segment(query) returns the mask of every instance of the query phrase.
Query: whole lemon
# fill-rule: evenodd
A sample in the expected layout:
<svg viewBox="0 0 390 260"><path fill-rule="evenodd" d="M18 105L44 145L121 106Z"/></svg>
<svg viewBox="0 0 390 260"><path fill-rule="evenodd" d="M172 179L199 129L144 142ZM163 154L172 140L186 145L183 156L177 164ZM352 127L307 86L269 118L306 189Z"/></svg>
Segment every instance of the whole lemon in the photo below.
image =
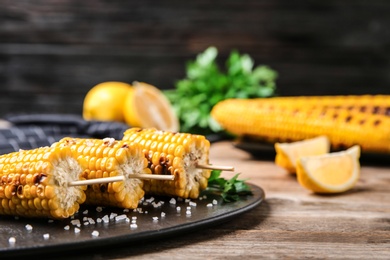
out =
<svg viewBox="0 0 390 260"><path fill-rule="evenodd" d="M109 81L98 84L89 90L84 99L83 106L83 118L86 120L116 121L124 122L123 108L128 92L132 89L132 85L122 82L113 81Z"/></svg>

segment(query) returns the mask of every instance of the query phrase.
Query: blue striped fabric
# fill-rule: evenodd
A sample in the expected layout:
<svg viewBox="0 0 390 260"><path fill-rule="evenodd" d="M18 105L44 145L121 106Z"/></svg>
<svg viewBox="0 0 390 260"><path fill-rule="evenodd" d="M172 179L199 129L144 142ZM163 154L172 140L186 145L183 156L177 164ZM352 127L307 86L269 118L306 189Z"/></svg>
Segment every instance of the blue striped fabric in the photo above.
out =
<svg viewBox="0 0 390 260"><path fill-rule="evenodd" d="M101 138L109 137L117 139L122 139L124 131L131 126L118 122L86 121L80 116L76 115L60 114L25 114L21 115L9 115L3 119L11 124L0 129L0 154L10 153L22 149L26 150L44 146L48 146L64 137Z"/></svg>

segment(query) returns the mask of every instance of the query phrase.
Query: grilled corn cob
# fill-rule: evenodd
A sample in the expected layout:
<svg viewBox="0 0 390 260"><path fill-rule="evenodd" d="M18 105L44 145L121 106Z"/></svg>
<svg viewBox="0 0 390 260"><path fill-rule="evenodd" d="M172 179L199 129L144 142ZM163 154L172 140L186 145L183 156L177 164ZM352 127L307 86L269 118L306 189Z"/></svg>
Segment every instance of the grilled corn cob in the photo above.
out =
<svg viewBox="0 0 390 260"><path fill-rule="evenodd" d="M85 201L86 197L84 191L86 186L68 187L69 182L79 180L82 171L81 167L73 157L69 148L56 148L42 147L31 150L27 150L5 154L0 157L0 214L28 217L44 217L56 219L60 219L70 217L79 209L79 205Z"/></svg>
<svg viewBox="0 0 390 260"><path fill-rule="evenodd" d="M176 196L184 198L198 198L200 191L206 189L210 175L210 170L197 168L197 164L208 164L208 160L210 144L208 140L203 136L184 133L177 133L160 131L153 129L129 128L124 134L123 139L141 144L145 155L148 160L152 174L160 174L175 175L174 181L167 181L145 180L144 191L150 194Z"/></svg>
<svg viewBox="0 0 390 260"><path fill-rule="evenodd" d="M141 146L135 143L123 141L118 141L111 138L101 139L64 138L51 146L58 147L69 146L74 156L76 157L83 169L83 177L88 180L99 178L119 176L126 176L125 181L121 181L89 185L86 191L86 204L129 208L137 208L140 199L144 196L143 184L143 180L136 178L129 178L133 174L149 174L152 172L147 168L148 163L142 151Z"/></svg>
<svg viewBox="0 0 390 260"><path fill-rule="evenodd" d="M375 152L390 152L390 117L382 115L373 114L369 115L363 113L334 108L320 108L298 109L281 107L265 108L260 103L255 100L239 99L230 99L218 103L211 111L212 116L223 128L232 133L239 136L248 136L257 138L271 143L278 142L286 142L297 141L323 135L327 136L330 140L331 144L334 149L340 149L350 147L356 144L361 146L362 151Z"/></svg>

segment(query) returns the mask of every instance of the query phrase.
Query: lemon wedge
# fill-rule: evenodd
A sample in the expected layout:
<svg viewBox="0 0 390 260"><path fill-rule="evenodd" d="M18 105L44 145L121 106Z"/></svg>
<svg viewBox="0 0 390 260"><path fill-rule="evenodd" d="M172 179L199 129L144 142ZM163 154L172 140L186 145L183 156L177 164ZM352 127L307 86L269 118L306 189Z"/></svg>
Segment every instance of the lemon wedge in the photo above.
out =
<svg viewBox="0 0 390 260"><path fill-rule="evenodd" d="M117 121L124 121L123 108L124 103L128 92L131 88L131 85L123 82L109 81L107 82L103 82L96 85L89 90L84 99L83 106L83 118L87 120Z"/></svg>
<svg viewBox="0 0 390 260"><path fill-rule="evenodd" d="M148 128L153 127L157 129L165 131L178 132L179 130L179 122L171 104L164 94L157 88L152 85L142 82L134 82L131 89L127 95L123 108L124 119L126 123L134 127L139 127Z"/></svg>
<svg viewBox="0 0 390 260"><path fill-rule="evenodd" d="M319 155L327 153L330 151L330 142L327 136L319 136L314 138L288 143L275 143L275 148L276 152L275 163L279 166L287 170L288 172L293 174L296 173L296 162L301 156Z"/></svg>
<svg viewBox="0 0 390 260"><path fill-rule="evenodd" d="M360 155L360 146L356 145L346 150L314 156L301 157L297 162L297 178L299 183L304 187L316 193L339 193L344 192L354 187L360 176L360 165L359 161Z"/></svg>

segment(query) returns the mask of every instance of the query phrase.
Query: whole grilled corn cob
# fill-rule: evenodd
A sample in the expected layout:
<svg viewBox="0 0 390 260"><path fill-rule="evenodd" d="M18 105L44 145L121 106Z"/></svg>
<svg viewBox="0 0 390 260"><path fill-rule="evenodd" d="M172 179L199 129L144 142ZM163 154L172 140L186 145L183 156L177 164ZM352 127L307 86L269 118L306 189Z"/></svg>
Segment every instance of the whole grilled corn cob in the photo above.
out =
<svg viewBox="0 0 390 260"><path fill-rule="evenodd" d="M137 208L140 199L144 196L143 183L143 179L133 178L129 178L135 174L149 174L152 172L147 168L148 162L143 153L140 145L132 142L115 140L111 138L101 139L64 138L58 142L53 144L54 147L70 147L73 154L76 157L83 169L83 177L88 180L92 179L119 176L125 176L125 181L95 184L89 185L86 191L86 204L129 208Z"/></svg>
<svg viewBox="0 0 390 260"><path fill-rule="evenodd" d="M333 108L317 108L299 109L273 106L273 108L265 107L261 103L255 100L243 99L230 99L218 103L211 111L212 116L223 128L232 133L239 136L251 136L271 143L278 142L288 142L301 140L315 137L321 135L326 135L330 140L331 144L334 149L339 149L352 146L356 144L361 146L362 151L377 152L390 152L390 117L382 115L373 114L369 115L362 113L348 110Z"/></svg>
<svg viewBox="0 0 390 260"><path fill-rule="evenodd" d="M198 198L200 191L206 189L210 175L210 170L197 168L197 164L208 164L208 160L210 144L208 140L203 136L184 133L177 133L160 131L153 129L129 128L124 134L123 140L127 140L141 144L145 155L149 162L149 167L153 174L158 174L175 175L174 181L167 181L145 180L144 190L149 194L176 196L184 198Z"/></svg>
<svg viewBox="0 0 390 260"><path fill-rule="evenodd" d="M79 209L79 205L85 201L86 197L84 191L86 186L68 187L68 183L79 180L82 172L81 166L77 162L72 155L70 149L66 147L60 148L41 147L31 150L27 150L5 154L0 157L0 214L28 217L44 217L58 219L70 217Z"/></svg>

